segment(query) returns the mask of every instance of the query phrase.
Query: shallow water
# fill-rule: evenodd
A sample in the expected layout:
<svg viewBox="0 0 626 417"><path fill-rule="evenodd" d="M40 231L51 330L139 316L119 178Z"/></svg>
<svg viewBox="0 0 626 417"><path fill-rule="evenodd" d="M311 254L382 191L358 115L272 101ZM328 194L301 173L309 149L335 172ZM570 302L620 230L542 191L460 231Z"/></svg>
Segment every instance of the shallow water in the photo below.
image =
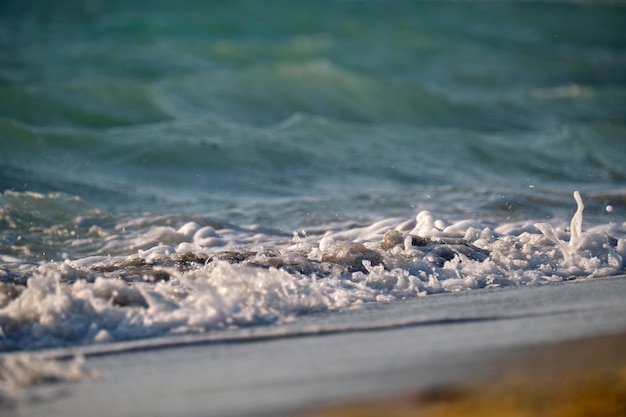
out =
<svg viewBox="0 0 626 417"><path fill-rule="evenodd" d="M55 8L43 1L0 4L0 352L88 349L104 352L171 340L220 339L289 323L304 328L307 319L438 294L537 285L620 275L626 273L626 35L622 29L626 8L615 2L493 2L351 1L188 2L67 2ZM397 326L415 317L396 317Z"/></svg>

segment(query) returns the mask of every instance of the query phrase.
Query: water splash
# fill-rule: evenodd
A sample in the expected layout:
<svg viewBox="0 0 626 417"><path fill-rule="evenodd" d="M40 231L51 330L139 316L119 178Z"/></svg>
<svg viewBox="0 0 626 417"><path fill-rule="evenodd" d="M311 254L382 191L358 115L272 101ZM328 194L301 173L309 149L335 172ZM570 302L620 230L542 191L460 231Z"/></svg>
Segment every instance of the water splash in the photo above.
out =
<svg viewBox="0 0 626 417"><path fill-rule="evenodd" d="M574 250L578 249L582 243L582 229L583 217L584 205L581 197L579 191L575 191L573 195L575 200L577 204L577 209L571 221L570 228L570 239L569 243L570 247Z"/></svg>

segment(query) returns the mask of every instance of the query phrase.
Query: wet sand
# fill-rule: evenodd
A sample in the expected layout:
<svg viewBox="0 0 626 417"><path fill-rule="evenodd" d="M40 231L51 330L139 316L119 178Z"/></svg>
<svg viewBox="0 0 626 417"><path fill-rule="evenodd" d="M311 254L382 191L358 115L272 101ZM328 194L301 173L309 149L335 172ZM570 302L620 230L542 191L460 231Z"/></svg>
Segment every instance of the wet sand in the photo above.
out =
<svg viewBox="0 0 626 417"><path fill-rule="evenodd" d="M472 380L467 379L456 384L429 387L412 392L340 404L301 413L300 417L359 417L374 416L407 417L411 416L444 417L455 416L472 417L509 416L584 417L588 416L619 417L626 416L626 333L611 335L519 349L501 356L488 372L482 373Z"/></svg>

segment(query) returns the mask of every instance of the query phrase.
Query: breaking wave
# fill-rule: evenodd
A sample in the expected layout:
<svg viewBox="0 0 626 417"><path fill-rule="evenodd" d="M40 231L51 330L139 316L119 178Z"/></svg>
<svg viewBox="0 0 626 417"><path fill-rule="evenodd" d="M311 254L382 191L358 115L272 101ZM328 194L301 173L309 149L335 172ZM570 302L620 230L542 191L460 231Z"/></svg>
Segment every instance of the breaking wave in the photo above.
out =
<svg viewBox="0 0 626 417"><path fill-rule="evenodd" d="M96 227L89 232L100 238L102 254L116 247L124 247L127 254L93 256L34 264L15 256L4 255L0 273L0 351L41 349L106 343L184 334L200 334L290 321L299 316L356 308L363 303L393 301L439 293L523 285L538 285L553 282L624 274L626 254L626 224L599 225L583 231L583 201L576 191L577 210L569 225L531 222L487 224L472 220L447 222L424 210L409 220L387 219L365 226L338 226L334 228L304 230L290 235L269 229L189 222L177 228L161 225L148 227L124 241L114 231L136 227L141 221L118 224L113 231Z"/></svg>

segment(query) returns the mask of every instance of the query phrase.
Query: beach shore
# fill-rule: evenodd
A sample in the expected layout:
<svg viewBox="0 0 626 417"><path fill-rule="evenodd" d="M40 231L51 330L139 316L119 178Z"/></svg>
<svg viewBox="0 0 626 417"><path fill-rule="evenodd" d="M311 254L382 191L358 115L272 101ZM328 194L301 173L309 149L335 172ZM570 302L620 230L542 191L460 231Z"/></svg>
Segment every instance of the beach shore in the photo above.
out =
<svg viewBox="0 0 626 417"><path fill-rule="evenodd" d="M621 417L626 416L626 333L581 339L555 344L541 345L518 349L504 355L486 372L478 372L476 377L443 386L436 386L379 398L372 398L337 404L301 413L300 417L357 417L376 416L407 417L411 416L436 417L462 416L467 417L511 416L582 417L586 416Z"/></svg>

